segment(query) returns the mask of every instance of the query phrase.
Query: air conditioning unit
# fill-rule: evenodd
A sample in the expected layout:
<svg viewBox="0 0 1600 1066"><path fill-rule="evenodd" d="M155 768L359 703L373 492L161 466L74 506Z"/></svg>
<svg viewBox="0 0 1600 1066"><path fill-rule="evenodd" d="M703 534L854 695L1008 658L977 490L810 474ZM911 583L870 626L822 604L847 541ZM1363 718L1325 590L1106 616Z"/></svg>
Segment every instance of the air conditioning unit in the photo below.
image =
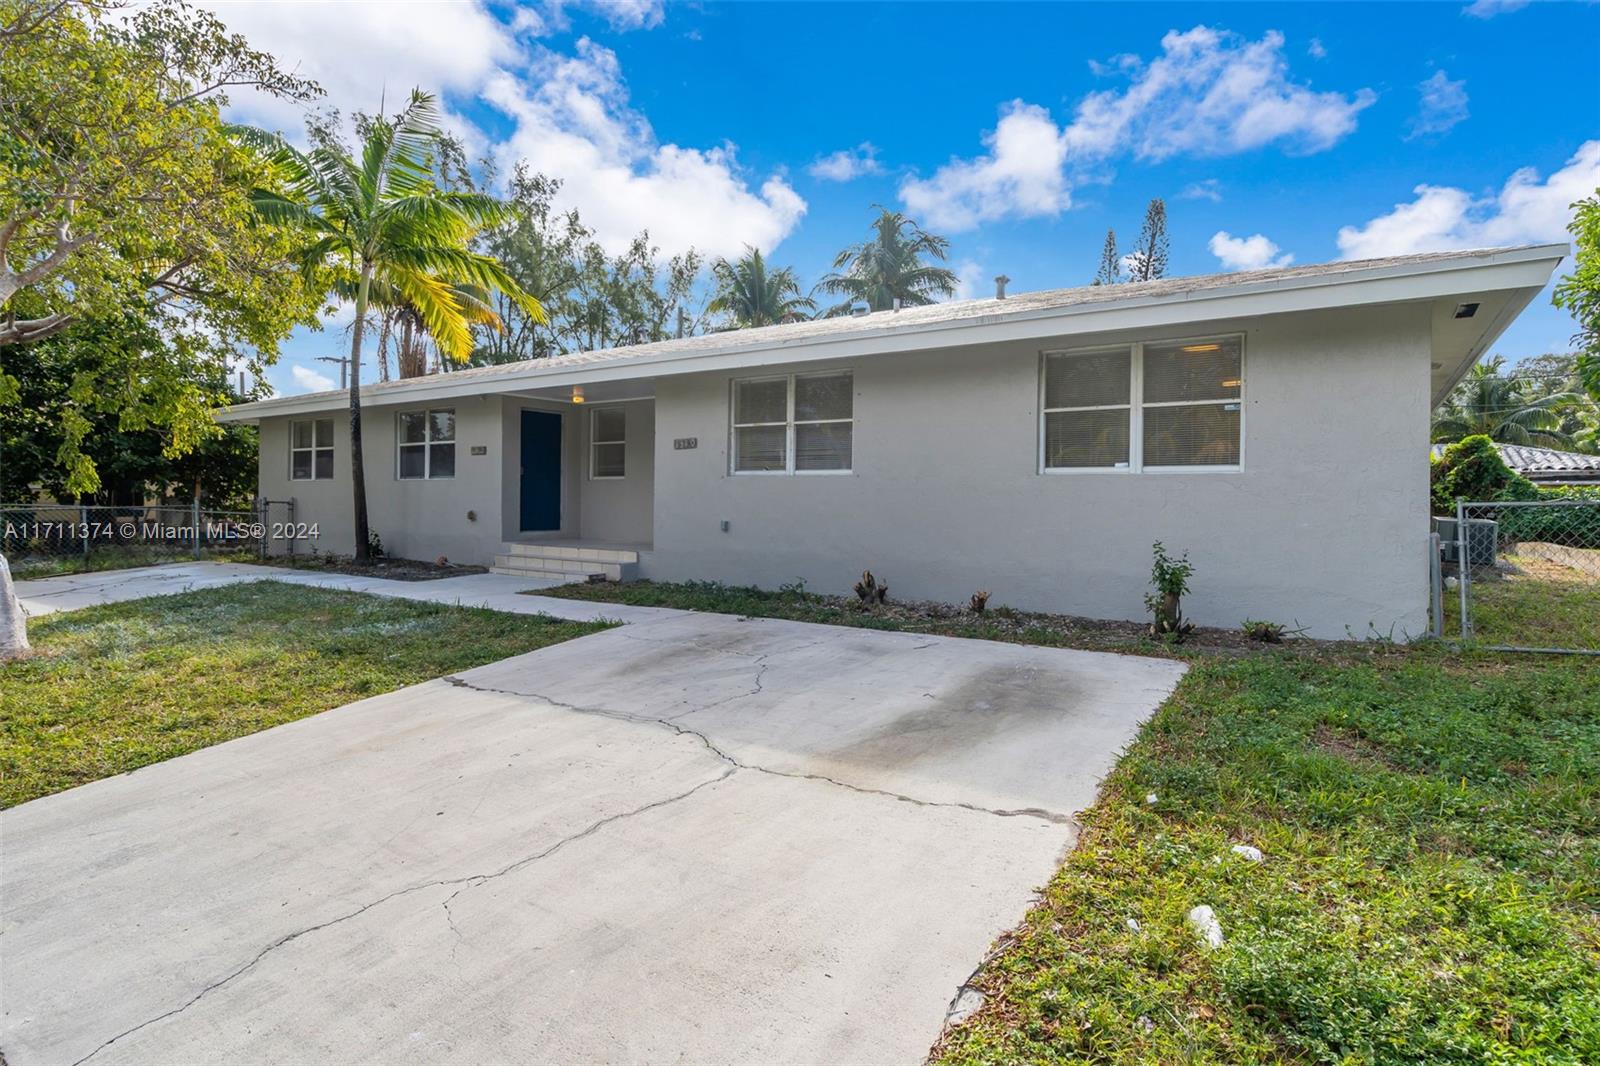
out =
<svg viewBox="0 0 1600 1066"><path fill-rule="evenodd" d="M1497 521L1489 519L1467 519L1466 544L1469 565L1473 567L1494 566L1497 556ZM1460 565L1461 540L1458 530L1458 519L1451 517L1434 516L1433 521L1434 529L1440 537L1442 558L1446 562Z"/></svg>

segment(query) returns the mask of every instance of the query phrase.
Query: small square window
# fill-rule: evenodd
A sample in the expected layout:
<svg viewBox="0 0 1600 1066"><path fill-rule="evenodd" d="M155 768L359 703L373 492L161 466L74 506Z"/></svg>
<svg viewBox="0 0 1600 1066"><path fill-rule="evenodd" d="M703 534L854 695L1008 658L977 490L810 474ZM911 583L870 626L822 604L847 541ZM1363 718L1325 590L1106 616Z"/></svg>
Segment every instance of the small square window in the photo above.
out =
<svg viewBox="0 0 1600 1066"><path fill-rule="evenodd" d="M400 412L396 422L397 450L396 476L401 479L449 479L455 475L455 414L453 409L437 409L426 411Z"/></svg>
<svg viewBox="0 0 1600 1066"><path fill-rule="evenodd" d="M290 480L323 480L332 478L334 470L333 445L333 419L291 421L290 428Z"/></svg>

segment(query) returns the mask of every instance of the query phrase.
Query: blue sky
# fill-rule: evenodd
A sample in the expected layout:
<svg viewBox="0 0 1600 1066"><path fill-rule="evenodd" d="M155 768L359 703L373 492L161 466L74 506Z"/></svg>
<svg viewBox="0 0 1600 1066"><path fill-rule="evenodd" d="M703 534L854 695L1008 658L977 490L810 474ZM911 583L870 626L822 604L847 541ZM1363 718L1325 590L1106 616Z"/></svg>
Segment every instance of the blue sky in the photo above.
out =
<svg viewBox="0 0 1600 1066"><path fill-rule="evenodd" d="M566 180L565 197L613 245L646 225L667 253L690 244L717 255L754 243L813 282L840 247L863 238L873 203L906 209L953 241L951 261L974 296L990 293L995 273L1010 275L1014 292L1087 283L1109 226L1130 242L1152 195L1167 200L1174 275L1435 249L1564 239L1567 204L1600 184L1600 5L1583 3L1275 4L1008 4L570 3L231 3L212 5L234 28L329 89L328 103L350 110L419 85L441 92L453 127L475 151L507 164L519 158ZM338 371L312 357L349 350L337 321L326 331L295 336L268 378L280 394L305 391ZM1542 297L1496 346L1511 359L1566 348L1572 324ZM237 97L238 116L293 131L300 117L284 105Z"/></svg>

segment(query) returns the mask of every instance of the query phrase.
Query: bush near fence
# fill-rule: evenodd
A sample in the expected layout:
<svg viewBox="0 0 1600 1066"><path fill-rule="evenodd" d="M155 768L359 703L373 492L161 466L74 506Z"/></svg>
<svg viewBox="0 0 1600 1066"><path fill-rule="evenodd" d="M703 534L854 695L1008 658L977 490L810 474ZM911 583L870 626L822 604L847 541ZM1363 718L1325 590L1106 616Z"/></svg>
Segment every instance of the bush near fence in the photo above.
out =
<svg viewBox="0 0 1600 1066"><path fill-rule="evenodd" d="M1506 508L1497 515L1499 539L1503 542L1539 542L1586 549L1600 549L1600 497L1591 505L1550 507Z"/></svg>

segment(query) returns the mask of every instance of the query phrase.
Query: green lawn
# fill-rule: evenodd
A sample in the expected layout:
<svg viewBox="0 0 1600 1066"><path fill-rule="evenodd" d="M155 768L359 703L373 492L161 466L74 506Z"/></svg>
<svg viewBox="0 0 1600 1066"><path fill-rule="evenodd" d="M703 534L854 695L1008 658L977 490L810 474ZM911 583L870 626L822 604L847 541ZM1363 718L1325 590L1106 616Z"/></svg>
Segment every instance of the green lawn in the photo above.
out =
<svg viewBox="0 0 1600 1066"><path fill-rule="evenodd" d="M1513 574L1474 579L1469 589L1473 639L1488 645L1582 648L1600 651L1600 550L1568 551L1556 557L1572 565L1565 565L1537 555L1508 555L1506 559L1518 568Z"/></svg>
<svg viewBox="0 0 1600 1066"><path fill-rule="evenodd" d="M0 807L9 806L381 693L596 631L605 625L416 602L264 581L83 609L44 617L29 626L35 656L0 668Z"/></svg>
<svg viewBox="0 0 1600 1066"><path fill-rule="evenodd" d="M1443 647L1342 644L1215 652L1147 646L1187 657L1192 669L1118 764L1086 820L1083 838L1025 919L977 976L986 1004L935 1049L941 1063L1600 1063L1600 665L1588 660L1452 651ZM901 629L895 616L862 613L816 597L701 585L575 586L542 593ZM995 629L996 637L1103 648L1103 638L1020 614ZM1203 949L1184 921L1197 903L1213 907L1227 937L1220 950ZM924 617L905 624L967 636L994 624L953 611L945 622ZM1265 860L1256 865L1231 853L1234 843L1261 848Z"/></svg>

